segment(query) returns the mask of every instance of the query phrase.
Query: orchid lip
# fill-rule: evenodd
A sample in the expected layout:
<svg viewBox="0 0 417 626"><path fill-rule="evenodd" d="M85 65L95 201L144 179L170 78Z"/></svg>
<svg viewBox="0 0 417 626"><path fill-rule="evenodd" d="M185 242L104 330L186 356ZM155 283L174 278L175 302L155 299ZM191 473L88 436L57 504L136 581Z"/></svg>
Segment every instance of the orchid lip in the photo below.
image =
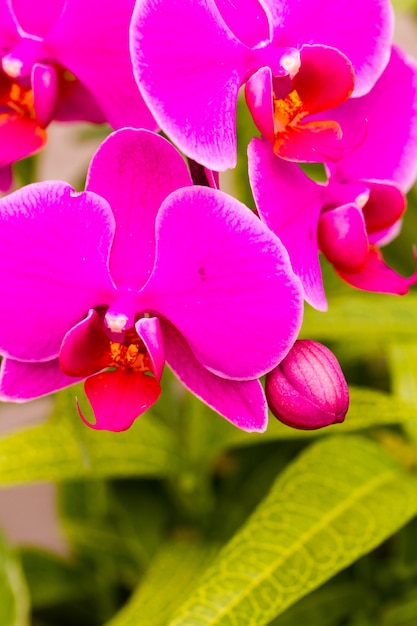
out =
<svg viewBox="0 0 417 626"><path fill-rule="evenodd" d="M108 325L102 312L92 309L86 318L68 332L62 343L59 357L61 368L68 376L87 377L108 369L120 369L154 373L151 358L147 347L133 326L116 331L116 323L108 333ZM122 314L118 322L122 322Z"/></svg>

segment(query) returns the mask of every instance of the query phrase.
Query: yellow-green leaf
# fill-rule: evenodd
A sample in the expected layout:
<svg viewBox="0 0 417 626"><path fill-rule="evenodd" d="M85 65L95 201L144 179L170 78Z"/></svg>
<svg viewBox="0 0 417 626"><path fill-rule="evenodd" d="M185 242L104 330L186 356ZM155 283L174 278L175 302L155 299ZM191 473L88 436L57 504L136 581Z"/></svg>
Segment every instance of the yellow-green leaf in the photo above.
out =
<svg viewBox="0 0 417 626"><path fill-rule="evenodd" d="M177 540L165 544L156 556L145 577L126 605L106 626L165 626L174 611L190 594L198 582L199 577L206 568L214 553L214 546L200 543L196 541Z"/></svg>
<svg viewBox="0 0 417 626"><path fill-rule="evenodd" d="M0 537L0 622L1 626L28 626L29 622L28 614L29 610L29 601L26 587L19 562L13 552L9 550L1 536Z"/></svg>
<svg viewBox="0 0 417 626"><path fill-rule="evenodd" d="M310 447L291 464L276 481L271 491L244 526L218 555L191 598L185 603L168 626L264 626L292 604L379 544L403 525L417 512L417 480L411 476L376 444L360 437L341 437L336 436L323 439Z"/></svg>
<svg viewBox="0 0 417 626"><path fill-rule="evenodd" d="M0 485L32 481L52 480L57 481L90 477L111 477L137 475L155 477L168 476L175 468L177 461L175 440L167 427L161 424L150 414L139 418L129 431L118 433L91 430L84 425L77 414L74 402L74 388L59 393L55 414L46 423L28 428L0 438Z"/></svg>
<svg viewBox="0 0 417 626"><path fill-rule="evenodd" d="M353 293L348 296L336 296L329 299L329 311L325 314L310 308L306 308L302 332L304 337L339 341L357 339L382 341L391 338L401 337L407 340L415 334L417 302L417 295L413 293L408 294L406 298L396 298L390 295L362 293Z"/></svg>

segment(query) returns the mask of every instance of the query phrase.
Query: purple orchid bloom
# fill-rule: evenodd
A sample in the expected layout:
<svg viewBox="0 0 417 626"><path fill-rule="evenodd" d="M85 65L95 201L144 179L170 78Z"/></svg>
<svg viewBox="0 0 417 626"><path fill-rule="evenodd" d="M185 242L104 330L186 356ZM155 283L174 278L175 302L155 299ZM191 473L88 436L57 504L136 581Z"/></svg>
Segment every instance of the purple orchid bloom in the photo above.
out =
<svg viewBox="0 0 417 626"><path fill-rule="evenodd" d="M134 0L122 0L116 3L93 0L86 2L79 0L37 0L33 3L26 0L0 0L0 51L1 55L0 84L0 169L0 182L7 189L10 178L7 166L13 162L29 155L41 148L47 139L45 129L53 119L63 121L82 120L100 123L107 121L114 129L129 125L155 130L156 123L139 94L134 79L130 60L128 35Z"/></svg>
<svg viewBox="0 0 417 626"><path fill-rule="evenodd" d="M94 428L117 431L125 429L159 397L161 376L165 361L190 390L241 429L260 432L266 428L267 406L262 386L257 379L279 363L295 341L301 324L303 303L301 283L293 273L287 253L277 237L244 205L219 190L193 185L187 166L177 151L165 139L147 130L121 129L110 136L98 150L90 165L85 192L77 193L64 182L35 183L11 194L0 202L0 353L5 357L1 366L0 393L3 400L26 401L86 379L85 390L96 417Z"/></svg>
<svg viewBox="0 0 417 626"><path fill-rule="evenodd" d="M324 184L315 183L295 164L282 161L273 155L266 140L253 139L249 147L249 175L260 218L281 238L289 253L294 270L303 282L306 300L317 309L325 310L327 306L319 261L319 249L334 266L339 275L348 283L360 289L401 295L407 293L416 276L404 278L386 265L379 248L398 234L406 204L405 195L415 180L417 173L417 64L394 46L389 64L371 92L363 97L350 100L335 109L331 114L345 129L349 141L366 131L366 135L356 149L347 153L339 162L327 164L328 181Z"/></svg>
<svg viewBox="0 0 417 626"><path fill-rule="evenodd" d="M341 157L342 130L334 120L311 120L311 115L333 108L348 98L354 87L354 74L356 78L354 95L359 96L369 91L388 63L392 31L392 10L387 0L365 0L354 4L339 0L330 3L322 0L255 0L236 2L229 0L137 0L131 24L131 50L135 76L144 99L158 123L185 154L208 168L221 171L236 165L236 105L239 89L244 83L247 103L262 135L274 143L275 152L286 159L314 161Z"/></svg>

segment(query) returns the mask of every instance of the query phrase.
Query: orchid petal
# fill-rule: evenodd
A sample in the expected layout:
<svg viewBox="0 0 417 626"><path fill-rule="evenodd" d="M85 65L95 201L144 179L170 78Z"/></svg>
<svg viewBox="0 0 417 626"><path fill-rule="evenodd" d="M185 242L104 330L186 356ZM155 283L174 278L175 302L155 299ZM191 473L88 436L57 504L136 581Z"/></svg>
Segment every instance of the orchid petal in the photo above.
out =
<svg viewBox="0 0 417 626"><path fill-rule="evenodd" d="M397 48L393 47L390 61L384 73L369 94L357 99L351 99L336 109L331 115L342 125L347 144L355 148L346 153L338 163L329 165L331 175L338 180L373 179L392 180L400 185L404 192L409 190L417 175L417 63L408 57Z"/></svg>
<svg viewBox="0 0 417 626"><path fill-rule="evenodd" d="M274 32L273 37L279 46L292 46L300 49L305 44L325 44L341 51L352 63L356 77L355 95L359 96L369 91L384 69L388 61L393 29L393 10L388 0L365 0L355 3L344 0L334 0L330 3L326 0L266 0L261 0Z"/></svg>
<svg viewBox="0 0 417 626"><path fill-rule="evenodd" d="M293 269L302 281L306 301L319 310L326 310L327 304L322 281L317 240L318 223L323 204L322 197L322 188L307 177L297 165L284 162L275 156L269 143L258 139L252 139L248 149L250 182L259 214L268 227L279 236L289 254Z"/></svg>
<svg viewBox="0 0 417 626"><path fill-rule="evenodd" d="M103 124L106 120L105 115L89 90L77 79L68 73L65 73L60 76L59 97L55 111L54 119L58 121L86 121L97 124Z"/></svg>
<svg viewBox="0 0 417 626"><path fill-rule="evenodd" d="M28 2L28 0L11 0L13 11L20 26L25 32L40 37L44 37L56 21L61 13L65 4L65 0L36 0L36 2Z"/></svg>
<svg viewBox="0 0 417 626"><path fill-rule="evenodd" d="M131 53L135 77L142 94L159 125L185 154L208 168L220 171L236 166L236 106L238 91L252 65L252 53L234 35L224 22L213 0L143 0L136 3L131 22Z"/></svg>
<svg viewBox="0 0 417 626"><path fill-rule="evenodd" d="M57 358L45 362L31 363L23 362L7 358L2 360L0 371L0 401L25 402L54 392L79 382L80 378L72 377L68 376L62 372Z"/></svg>
<svg viewBox="0 0 417 626"><path fill-rule="evenodd" d="M50 52L51 58L72 72L93 94L111 126L117 128L129 125L156 130L156 124L140 95L134 81L129 52L129 25L134 4L133 0L120 0L116 2L109 0L67 0L61 15L45 38L45 44Z"/></svg>
<svg viewBox="0 0 417 626"><path fill-rule="evenodd" d="M102 372L85 380L85 392L94 412L96 421L94 425L86 421L79 407L79 415L87 425L96 430L108 430L114 432L126 431L137 418L156 402L160 394L161 390L159 383L154 377L129 369L117 369L113 371Z"/></svg>
<svg viewBox="0 0 417 626"><path fill-rule="evenodd" d="M345 101L353 91L355 78L352 66L348 58L336 49L320 45L304 45L300 52L301 65L299 71L293 78L293 87L297 92L303 104L304 110L309 113L318 113L334 107Z"/></svg>
<svg viewBox="0 0 417 626"><path fill-rule="evenodd" d="M404 195L397 185L388 181L380 181L365 180L360 181L370 189L369 197L363 208L364 217L368 234L378 232L390 227L398 221L404 213L406 206L406 200Z"/></svg>
<svg viewBox="0 0 417 626"><path fill-rule="evenodd" d="M374 244L380 247L385 246L398 237L402 229L403 221L404 220L400 219L391 226L384 229L375 233L368 233L368 236L370 244Z"/></svg>
<svg viewBox="0 0 417 626"><path fill-rule="evenodd" d="M353 202L358 206L363 208L369 198L370 192L369 188L365 182L359 181L352 182L348 181L339 182L332 178L328 182L325 192L325 203L327 206L332 208Z"/></svg>
<svg viewBox="0 0 417 626"><path fill-rule="evenodd" d="M176 191L169 196L163 204L157 218L157 251L154 271L138 300L138 307L159 313L171 321L184 336L200 363L214 372L229 378L247 379L258 377L270 369L282 359L298 334L302 315L302 304L299 281L291 269L287 253L278 239L241 203L220 191L204 187L194 187Z"/></svg>
<svg viewBox="0 0 417 626"><path fill-rule="evenodd" d="M162 331L159 320L160 319L154 317L152 318L143 318L139 319L135 326L138 335L144 343L152 363L152 369L158 382L161 379L165 363L165 355Z"/></svg>
<svg viewBox="0 0 417 626"><path fill-rule="evenodd" d="M340 159L344 153L344 145L342 141L342 132L338 123L333 121L313 121L300 124L294 127L288 126L285 132L279 133L273 144L273 150L276 155L288 161L314 163L326 161L336 161Z"/></svg>
<svg viewBox="0 0 417 626"><path fill-rule="evenodd" d="M13 11L11 9L11 4L7 0L3 0L0 4L0 52L4 52L17 44L20 38L17 21Z"/></svg>
<svg viewBox="0 0 417 626"><path fill-rule="evenodd" d="M244 0L244 4L240 4L234 0L215 0L216 5L222 16L225 22L238 39L248 46L253 47L262 42L270 39L270 29L268 20L260 2L257 0Z"/></svg>
<svg viewBox="0 0 417 626"><path fill-rule="evenodd" d="M46 132L41 128L36 120L16 113L0 113L0 130L1 134L0 151L0 168L30 155L42 148L46 141Z"/></svg>
<svg viewBox="0 0 417 626"><path fill-rule="evenodd" d="M409 287L417 281L417 271L409 278L404 278L386 264L378 248L371 246L367 262L365 266L360 272L352 273L343 272L338 270L337 271L341 278L346 281L350 285L359 289L373 292L388 293L399 295L404 295L409 292Z"/></svg>
<svg viewBox="0 0 417 626"><path fill-rule="evenodd" d="M272 142L274 139L273 105L272 90L272 74L270 68L265 67L260 69L250 77L245 86L245 99L254 121L258 129L265 138Z"/></svg>
<svg viewBox="0 0 417 626"><path fill-rule="evenodd" d="M66 375L85 378L100 371L109 366L109 339L104 330L102 320L96 311L90 310L87 317L78 324L73 327L65 336L62 342L59 355L59 362L62 370Z"/></svg>
<svg viewBox="0 0 417 626"><path fill-rule="evenodd" d="M207 370L199 363L185 340L172 325L164 320L163 325L164 342L166 349L167 361L170 367L181 381L191 392L237 427L250 432L264 432L267 425L268 416L266 400L262 386L258 380L242 381L234 381L221 378Z"/></svg>
<svg viewBox="0 0 417 626"><path fill-rule="evenodd" d="M155 252L155 218L162 202L171 191L184 186L192 185L192 181L184 161L172 145L159 136L145 130L123 129L110 135L101 145L92 160L87 177L86 189L97 193L109 202L117 224L110 260L110 272L118 287L126 286L132 289L139 289L147 280L153 267Z"/></svg>
<svg viewBox="0 0 417 626"><path fill-rule="evenodd" d="M57 73L54 67L39 63L36 63L32 69L32 85L34 101L34 107L39 125L44 128L48 126L54 116L55 111L58 100L59 82Z"/></svg>
<svg viewBox="0 0 417 626"><path fill-rule="evenodd" d="M321 250L328 260L339 270L346 272L359 272L367 261L369 246L364 217L361 209L356 204L350 203L322 213L319 220L318 233L318 243Z"/></svg>
<svg viewBox="0 0 417 626"><path fill-rule="evenodd" d="M0 292L2 304L0 311L0 346L3 355L26 361L37 361L48 360L58 355L61 342L67 330L83 318L91 307L104 304L113 298L114 290L107 268L107 260L114 230L114 219L105 200L91 193L75 193L71 187L62 182L45 182L30 185L2 199L0 203Z"/></svg>

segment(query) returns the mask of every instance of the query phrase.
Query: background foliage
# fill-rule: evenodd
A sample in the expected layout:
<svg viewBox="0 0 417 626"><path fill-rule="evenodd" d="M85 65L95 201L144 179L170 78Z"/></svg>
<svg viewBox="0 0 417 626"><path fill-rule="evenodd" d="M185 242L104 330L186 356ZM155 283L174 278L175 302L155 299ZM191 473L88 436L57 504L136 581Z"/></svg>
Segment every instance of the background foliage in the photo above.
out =
<svg viewBox="0 0 417 626"><path fill-rule="evenodd" d="M14 550L0 539L0 625L5 626L244 626L390 626L416 626L417 615L417 290L402 298L361 293L346 286L324 265L330 312L324 314L307 308L301 335L325 342L339 358L351 388L351 408L344 424L316 432L294 431L271 419L266 434L241 433L180 388L168 371L164 375L162 399L126 433L114 434L90 431L78 419L73 397L83 391L74 388L58 394L52 415L44 423L13 432L0 439L0 484L4 486L35 481L55 481L58 485L58 516L70 548L65 558L29 545ZM411 248L417 241L417 192L412 190L402 236L387 249L389 262L406 275L413 270ZM242 147L235 182L240 197L253 207L245 172L244 144L249 122L242 110L239 120ZM36 162L32 157L17 166L22 181L32 178ZM414 19L414 0L397 0L396 9Z"/></svg>

